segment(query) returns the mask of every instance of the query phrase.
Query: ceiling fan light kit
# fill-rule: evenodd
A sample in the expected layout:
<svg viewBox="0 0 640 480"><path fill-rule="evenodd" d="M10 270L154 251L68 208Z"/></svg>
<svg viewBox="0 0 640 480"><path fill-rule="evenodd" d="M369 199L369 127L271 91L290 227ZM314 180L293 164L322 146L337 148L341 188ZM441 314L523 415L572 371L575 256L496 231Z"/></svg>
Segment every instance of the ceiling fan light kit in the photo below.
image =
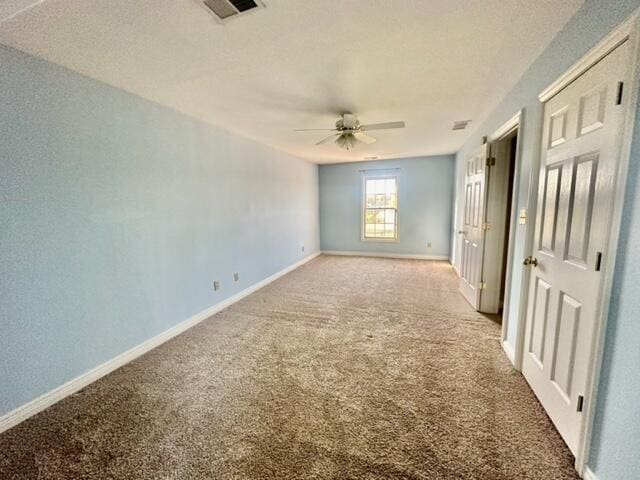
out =
<svg viewBox="0 0 640 480"><path fill-rule="evenodd" d="M320 145L326 143L330 140L335 138L334 143L344 149L349 150L355 147L359 143L372 144L377 140L364 132L372 130L376 130L404 128L406 124L402 121L364 125L360 125L358 118L354 115L346 112L335 124L335 129L301 129L295 131L332 131L339 132L330 135L315 144Z"/></svg>
<svg viewBox="0 0 640 480"><path fill-rule="evenodd" d="M340 147L348 150L356 146L357 141L354 135L349 133L350 134L341 134L336 138L335 143Z"/></svg>

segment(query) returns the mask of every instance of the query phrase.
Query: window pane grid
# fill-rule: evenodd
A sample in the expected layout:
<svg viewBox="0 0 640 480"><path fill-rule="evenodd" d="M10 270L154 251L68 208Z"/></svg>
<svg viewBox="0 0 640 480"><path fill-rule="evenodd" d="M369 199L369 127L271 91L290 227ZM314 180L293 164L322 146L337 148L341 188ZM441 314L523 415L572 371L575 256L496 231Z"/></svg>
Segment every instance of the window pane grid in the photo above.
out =
<svg viewBox="0 0 640 480"><path fill-rule="evenodd" d="M369 239L383 239L392 240L397 239L397 187L396 178L365 179L364 212L364 238Z"/></svg>

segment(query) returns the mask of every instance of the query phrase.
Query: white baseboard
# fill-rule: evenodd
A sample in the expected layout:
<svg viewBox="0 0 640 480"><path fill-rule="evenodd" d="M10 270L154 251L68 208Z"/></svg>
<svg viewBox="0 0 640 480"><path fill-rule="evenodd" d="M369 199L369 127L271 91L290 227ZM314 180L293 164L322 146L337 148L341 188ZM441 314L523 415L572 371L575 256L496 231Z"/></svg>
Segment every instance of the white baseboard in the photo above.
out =
<svg viewBox="0 0 640 480"><path fill-rule="evenodd" d="M213 315L304 264L318 256L322 252L317 252L262 280L226 299L187 319L163 332L83 374L17 408L0 417L0 433L9 429L88 385L120 367L135 359L185 331Z"/></svg>
<svg viewBox="0 0 640 480"><path fill-rule="evenodd" d="M502 341L502 346L503 350L510 361L515 368L515 352L513 348L508 342L504 341Z"/></svg>
<svg viewBox="0 0 640 480"><path fill-rule="evenodd" d="M591 469L587 466L584 470L583 477L584 480L598 480L597 476L595 475Z"/></svg>
<svg viewBox="0 0 640 480"><path fill-rule="evenodd" d="M410 259L433 260L444 260L448 261L449 257L446 255L431 255L409 254L385 253L358 251L322 251L323 254L341 256L357 256L374 257L387 258Z"/></svg>

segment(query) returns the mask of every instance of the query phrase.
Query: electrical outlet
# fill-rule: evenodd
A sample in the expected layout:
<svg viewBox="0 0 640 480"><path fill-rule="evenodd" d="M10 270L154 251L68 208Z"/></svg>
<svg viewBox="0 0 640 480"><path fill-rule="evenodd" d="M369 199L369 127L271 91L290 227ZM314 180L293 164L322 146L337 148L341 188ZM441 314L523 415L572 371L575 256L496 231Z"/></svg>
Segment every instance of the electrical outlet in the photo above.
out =
<svg viewBox="0 0 640 480"><path fill-rule="evenodd" d="M213 284L213 290L215 291L219 290L220 286L219 281L214 281Z"/></svg>
<svg viewBox="0 0 640 480"><path fill-rule="evenodd" d="M431 242L427 242L427 248L431 248L432 247L432 243Z"/></svg>
<svg viewBox="0 0 640 480"><path fill-rule="evenodd" d="M235 282L239 281L239 275L238 273L234 273L233 276L234 281L237 281Z"/></svg>

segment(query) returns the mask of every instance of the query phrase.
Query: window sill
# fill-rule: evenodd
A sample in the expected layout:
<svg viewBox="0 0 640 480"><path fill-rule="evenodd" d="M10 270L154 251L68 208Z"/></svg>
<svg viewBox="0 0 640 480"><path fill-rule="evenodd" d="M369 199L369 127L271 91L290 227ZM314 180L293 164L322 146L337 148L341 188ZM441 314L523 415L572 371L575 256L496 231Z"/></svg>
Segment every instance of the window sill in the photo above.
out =
<svg viewBox="0 0 640 480"><path fill-rule="evenodd" d="M399 243L400 241L398 238L394 239L374 238L361 238L362 243L363 242L370 243Z"/></svg>

